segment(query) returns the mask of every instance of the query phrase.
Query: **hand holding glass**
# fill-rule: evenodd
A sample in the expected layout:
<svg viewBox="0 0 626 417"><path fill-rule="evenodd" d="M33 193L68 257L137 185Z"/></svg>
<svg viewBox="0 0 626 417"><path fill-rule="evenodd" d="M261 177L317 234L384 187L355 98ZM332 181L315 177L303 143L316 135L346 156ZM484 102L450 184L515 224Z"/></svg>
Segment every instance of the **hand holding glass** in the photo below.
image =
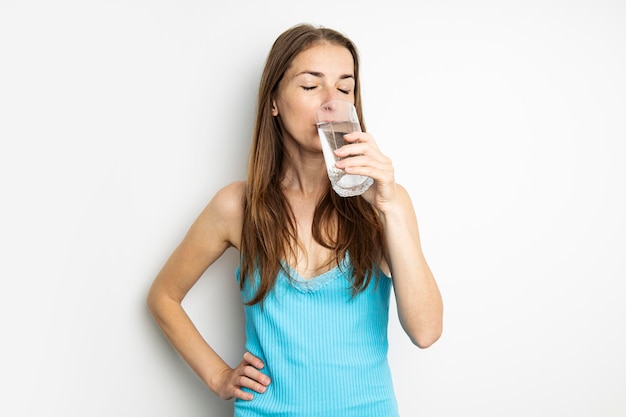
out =
<svg viewBox="0 0 626 417"><path fill-rule="evenodd" d="M328 174L332 187L337 194L343 197L355 196L363 193L373 184L373 179L367 176L348 174L343 170L336 167L336 162L341 159L334 154L334 150L339 148L348 143L344 140L343 136L349 133L357 131L361 133L361 129L356 110L353 104L349 102L341 100L333 100L323 104L317 111L317 126Z"/></svg>

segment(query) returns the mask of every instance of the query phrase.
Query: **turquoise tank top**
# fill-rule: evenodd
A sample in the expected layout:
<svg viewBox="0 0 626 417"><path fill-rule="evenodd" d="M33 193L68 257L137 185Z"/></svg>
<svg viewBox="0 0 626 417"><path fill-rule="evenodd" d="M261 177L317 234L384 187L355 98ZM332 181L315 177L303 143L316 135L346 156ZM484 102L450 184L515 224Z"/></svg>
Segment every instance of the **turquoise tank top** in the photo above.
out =
<svg viewBox="0 0 626 417"><path fill-rule="evenodd" d="M245 318L246 349L264 362L265 366L262 370L272 381L265 393L255 393L252 401L234 400L234 417L398 417L398 411L387 357L388 347L387 332L391 279L382 274L377 281L373 279L364 291L353 297L350 286L351 265L347 255L339 266L319 276L306 280L284 263L289 275L280 270L274 289L267 296L263 305L244 306ZM241 295L244 302L253 298L260 278L257 271L253 280L247 279ZM235 275L240 279L239 267Z"/></svg>

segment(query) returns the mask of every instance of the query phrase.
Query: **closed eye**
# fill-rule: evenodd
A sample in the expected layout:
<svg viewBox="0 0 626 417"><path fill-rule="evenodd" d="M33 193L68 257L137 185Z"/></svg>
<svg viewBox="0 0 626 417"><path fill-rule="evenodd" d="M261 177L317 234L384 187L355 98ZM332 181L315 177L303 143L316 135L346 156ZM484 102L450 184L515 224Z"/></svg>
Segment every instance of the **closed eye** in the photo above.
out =
<svg viewBox="0 0 626 417"><path fill-rule="evenodd" d="M350 90L338 89L341 93L345 94L349 94L350 92Z"/></svg>
<svg viewBox="0 0 626 417"><path fill-rule="evenodd" d="M318 86L302 86L302 88L306 91L310 91L316 88Z"/></svg>

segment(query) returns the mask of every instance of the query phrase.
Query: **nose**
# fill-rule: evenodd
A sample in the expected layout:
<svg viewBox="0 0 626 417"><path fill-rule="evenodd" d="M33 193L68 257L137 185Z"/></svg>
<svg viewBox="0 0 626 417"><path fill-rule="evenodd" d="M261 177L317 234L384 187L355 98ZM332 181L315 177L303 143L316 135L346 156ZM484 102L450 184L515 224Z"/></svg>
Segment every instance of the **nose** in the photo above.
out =
<svg viewBox="0 0 626 417"><path fill-rule="evenodd" d="M324 96L324 103L327 102L334 100L341 99L339 95L339 93L336 88L328 88L325 95Z"/></svg>

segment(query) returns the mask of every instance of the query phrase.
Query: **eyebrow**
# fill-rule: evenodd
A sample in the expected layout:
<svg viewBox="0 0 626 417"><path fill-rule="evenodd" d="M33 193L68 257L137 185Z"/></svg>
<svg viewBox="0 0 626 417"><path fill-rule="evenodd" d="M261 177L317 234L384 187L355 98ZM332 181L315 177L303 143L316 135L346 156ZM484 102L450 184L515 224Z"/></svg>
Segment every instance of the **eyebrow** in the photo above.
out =
<svg viewBox="0 0 626 417"><path fill-rule="evenodd" d="M296 74L296 77L307 74L310 75L321 78L325 77L324 76L324 74L320 72L306 70ZM355 77L351 74L344 74L339 77L339 78L343 80L344 79L354 79Z"/></svg>

